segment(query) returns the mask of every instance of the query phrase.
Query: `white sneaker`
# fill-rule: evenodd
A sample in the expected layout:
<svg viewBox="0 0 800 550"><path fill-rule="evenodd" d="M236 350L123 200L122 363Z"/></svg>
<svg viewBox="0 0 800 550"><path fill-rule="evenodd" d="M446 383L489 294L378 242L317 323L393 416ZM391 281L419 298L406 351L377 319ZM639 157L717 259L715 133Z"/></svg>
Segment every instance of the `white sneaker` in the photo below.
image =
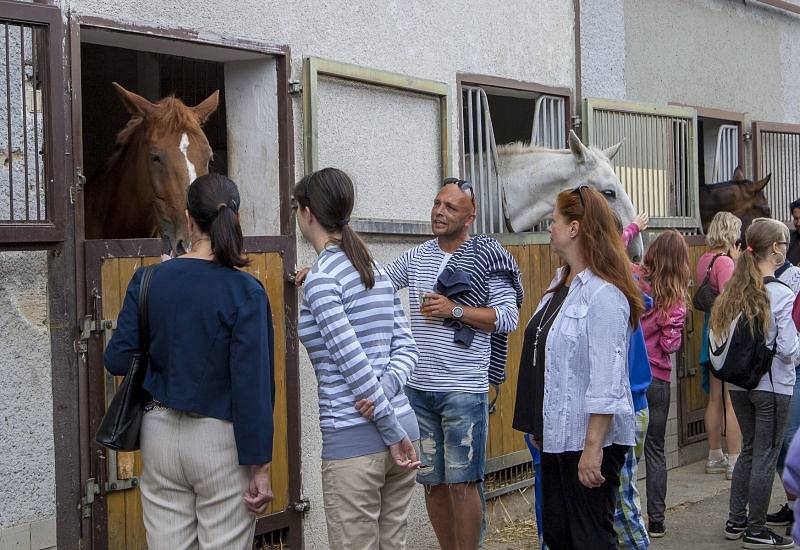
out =
<svg viewBox="0 0 800 550"><path fill-rule="evenodd" d="M706 463L705 472L708 474L713 474L726 473L726 477L729 467L730 469L730 464L727 456L726 455L719 459L714 460L709 458ZM732 469L731 472L732 475Z"/></svg>
<svg viewBox="0 0 800 550"><path fill-rule="evenodd" d="M727 480L731 480L732 479L735 466L735 463L729 463L728 467L726 469L725 476Z"/></svg>

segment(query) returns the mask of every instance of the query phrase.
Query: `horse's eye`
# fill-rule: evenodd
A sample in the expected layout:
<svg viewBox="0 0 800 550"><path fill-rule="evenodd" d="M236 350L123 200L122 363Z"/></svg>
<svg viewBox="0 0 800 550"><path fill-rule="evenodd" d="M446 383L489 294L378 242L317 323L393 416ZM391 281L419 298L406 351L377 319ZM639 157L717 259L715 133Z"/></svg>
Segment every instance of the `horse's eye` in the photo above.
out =
<svg viewBox="0 0 800 550"><path fill-rule="evenodd" d="M606 190L602 191L602 194L608 198L614 199L616 198L616 194L615 191L608 189L610 190Z"/></svg>
<svg viewBox="0 0 800 550"><path fill-rule="evenodd" d="M161 161L161 157L156 153L150 153L150 160L151 162L160 163Z"/></svg>

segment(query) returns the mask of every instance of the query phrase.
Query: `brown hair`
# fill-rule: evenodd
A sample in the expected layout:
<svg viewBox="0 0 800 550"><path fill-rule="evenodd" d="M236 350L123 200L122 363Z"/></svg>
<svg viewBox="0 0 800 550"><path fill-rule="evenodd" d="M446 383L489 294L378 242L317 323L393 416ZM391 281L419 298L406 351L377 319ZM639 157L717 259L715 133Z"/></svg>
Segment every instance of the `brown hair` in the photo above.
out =
<svg viewBox="0 0 800 550"><path fill-rule="evenodd" d="M710 327L715 334L724 334L737 315L741 314L749 323L751 330L758 327L765 335L771 322L771 310L769 298L758 263L770 257L774 243L789 240L789 230L784 224L776 220L765 218L756 218L746 230L745 237L748 244L747 250L742 253L736 262L734 271L724 290L716 300L711 312Z"/></svg>
<svg viewBox="0 0 800 550"><path fill-rule="evenodd" d="M247 266L250 262L244 255L243 235L239 219L240 196L235 183L225 176L211 173L198 177L190 184L187 194L187 210L202 232L208 233L215 262L227 267L236 268Z"/></svg>
<svg viewBox="0 0 800 550"><path fill-rule="evenodd" d="M683 236L677 230L671 229L660 234L649 246L643 260L643 264L647 278L651 284L654 307L664 319L669 309L680 303L686 303L688 286L691 274L687 244Z"/></svg>
<svg viewBox="0 0 800 550"><path fill-rule="evenodd" d="M559 212L569 221L578 221L580 225L580 246L584 261L594 274L617 287L628 301L630 312L630 322L633 329L637 326L644 309L641 292L634 282L628 257L612 211L607 202L600 193L590 187L581 187L575 190L566 190L559 193L556 204ZM564 285L570 269L567 265L562 279L554 290Z"/></svg>
<svg viewBox="0 0 800 550"><path fill-rule="evenodd" d="M295 185L293 193L299 207L308 207L322 227L330 233L341 230L341 239L331 238L330 242L339 246L359 273L362 282L368 290L375 285L374 261L366 245L349 223L355 200L354 186L349 176L341 170L329 167L305 176Z"/></svg>

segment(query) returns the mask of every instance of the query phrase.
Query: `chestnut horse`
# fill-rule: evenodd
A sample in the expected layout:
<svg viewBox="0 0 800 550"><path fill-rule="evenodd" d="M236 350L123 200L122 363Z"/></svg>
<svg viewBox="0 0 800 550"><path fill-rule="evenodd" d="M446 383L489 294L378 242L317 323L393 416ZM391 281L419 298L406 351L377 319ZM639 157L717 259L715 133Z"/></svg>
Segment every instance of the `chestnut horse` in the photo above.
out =
<svg viewBox="0 0 800 550"><path fill-rule="evenodd" d="M717 212L724 211L730 212L742 220L742 235L755 217L771 217L770 207L763 190L770 180L771 174L762 179L755 182L745 179L744 173L740 166L736 168L732 181L707 185L701 185L699 189L699 206L702 225L705 234L713 217Z"/></svg>
<svg viewBox="0 0 800 550"><path fill-rule="evenodd" d="M114 86L131 117L125 128L117 135L115 150L97 177L86 183L85 195L86 237L92 239L146 238L160 236L163 242L163 253L181 254L191 246L184 212L186 207L186 189L195 178L208 173L208 165L213 153L201 127L218 106L219 92L215 92L195 107L188 107L179 99L169 96L155 103L125 89L115 82Z"/></svg>

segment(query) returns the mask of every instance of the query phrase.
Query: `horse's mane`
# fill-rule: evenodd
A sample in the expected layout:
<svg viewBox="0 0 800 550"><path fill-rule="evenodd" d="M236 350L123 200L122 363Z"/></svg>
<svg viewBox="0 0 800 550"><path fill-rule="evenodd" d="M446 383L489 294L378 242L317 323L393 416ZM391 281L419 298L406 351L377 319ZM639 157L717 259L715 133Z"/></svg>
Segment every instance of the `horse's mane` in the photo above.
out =
<svg viewBox="0 0 800 550"><path fill-rule="evenodd" d="M541 153L567 155L572 155L571 150L567 148L557 149L552 149L536 145L523 141L517 141L496 146L498 156L509 156L534 153ZM594 146L587 147L592 151L603 156L603 151Z"/></svg>
<svg viewBox="0 0 800 550"><path fill-rule="evenodd" d="M729 187L734 186L749 185L753 183L751 180L732 180L728 181L709 184L705 183L701 184L699 188L716 188Z"/></svg>
<svg viewBox="0 0 800 550"><path fill-rule="evenodd" d="M499 156L506 156L540 152L563 154L571 154L568 149L549 149L541 146L533 145L528 142L520 141L516 141L510 143L497 145L496 149Z"/></svg>
<svg viewBox="0 0 800 550"><path fill-rule="evenodd" d="M194 112L173 94L162 99L154 104L155 109L148 117L148 123L145 137L150 138L168 134L176 134L182 132L186 132L193 135L202 134L202 129ZM108 174L124 157L133 138L140 129L144 120L141 116L134 115L117 135L114 149L100 171L101 174Z"/></svg>

